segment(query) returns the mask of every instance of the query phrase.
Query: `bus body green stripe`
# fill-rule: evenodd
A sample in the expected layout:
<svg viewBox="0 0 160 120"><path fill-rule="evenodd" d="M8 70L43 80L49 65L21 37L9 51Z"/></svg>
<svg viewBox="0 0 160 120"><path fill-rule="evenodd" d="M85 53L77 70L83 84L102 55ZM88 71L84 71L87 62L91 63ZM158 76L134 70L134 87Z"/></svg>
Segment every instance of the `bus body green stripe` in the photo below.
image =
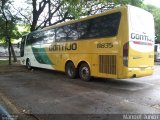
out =
<svg viewBox="0 0 160 120"><path fill-rule="evenodd" d="M46 64L53 65L52 61L50 60L45 50L45 48L38 48L32 47L32 50L35 57L38 62L42 64Z"/></svg>

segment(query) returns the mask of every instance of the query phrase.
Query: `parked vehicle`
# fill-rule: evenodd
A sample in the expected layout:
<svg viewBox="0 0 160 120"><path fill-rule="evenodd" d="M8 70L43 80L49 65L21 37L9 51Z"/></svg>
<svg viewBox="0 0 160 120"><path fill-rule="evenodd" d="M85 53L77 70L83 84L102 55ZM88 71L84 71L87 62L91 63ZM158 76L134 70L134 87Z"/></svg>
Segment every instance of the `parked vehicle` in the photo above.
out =
<svg viewBox="0 0 160 120"><path fill-rule="evenodd" d="M70 21L56 25L47 27L43 29L35 31L23 37L20 50L21 52L21 64L26 65L29 70L32 67L36 67L49 69L66 72L69 78L75 78L78 76L83 80L89 81L91 77L114 78L123 78L140 77L150 75L153 73L154 65L154 43L155 39L154 20L152 14L140 8L128 5L129 6L118 7L100 14L95 15L84 18L78 20Z"/></svg>

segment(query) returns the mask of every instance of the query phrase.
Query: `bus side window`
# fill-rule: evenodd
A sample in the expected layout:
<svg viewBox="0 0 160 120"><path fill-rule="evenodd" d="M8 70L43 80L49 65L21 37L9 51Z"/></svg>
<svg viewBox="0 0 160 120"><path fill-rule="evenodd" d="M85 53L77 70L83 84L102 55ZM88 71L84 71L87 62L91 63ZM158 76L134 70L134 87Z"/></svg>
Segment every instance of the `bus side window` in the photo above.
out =
<svg viewBox="0 0 160 120"><path fill-rule="evenodd" d="M76 40L78 39L78 32L76 31L74 23L73 25L71 24L72 25L68 25L58 28L56 31L56 42L62 42Z"/></svg>
<svg viewBox="0 0 160 120"><path fill-rule="evenodd" d="M78 36L79 39L86 39L87 37L88 21L85 21L77 23L77 27L76 25L77 28Z"/></svg>
<svg viewBox="0 0 160 120"><path fill-rule="evenodd" d="M41 32L43 31L39 31L35 33L31 36L31 38L30 39L32 43L32 45L36 45L43 44L43 39L44 41L45 37L44 35L45 31Z"/></svg>
<svg viewBox="0 0 160 120"><path fill-rule="evenodd" d="M117 12L119 13L115 13L99 17L98 17L94 19L92 19L88 21L89 23L88 22L89 26L88 24L89 30L87 36L89 38L94 38L107 37L116 36L118 32L118 30L120 19L121 13Z"/></svg>
<svg viewBox="0 0 160 120"><path fill-rule="evenodd" d="M56 40L54 41L59 42L65 42L66 40L66 35L64 31L64 28L62 27L60 27L56 29Z"/></svg>
<svg viewBox="0 0 160 120"><path fill-rule="evenodd" d="M72 25L68 25L64 27L66 29L64 30L66 34L66 40L70 41L71 40L77 40L78 38L78 31L77 33L76 28L74 24L70 24Z"/></svg>
<svg viewBox="0 0 160 120"><path fill-rule="evenodd" d="M45 44L49 44L55 42L55 31L56 30L53 29L45 31L44 36L43 43Z"/></svg>
<svg viewBox="0 0 160 120"><path fill-rule="evenodd" d="M118 32L119 25L121 16L121 13L119 12L111 14L103 16L102 16L92 19L77 23L77 31L79 35L79 39L85 39L94 38L109 37L116 36Z"/></svg>

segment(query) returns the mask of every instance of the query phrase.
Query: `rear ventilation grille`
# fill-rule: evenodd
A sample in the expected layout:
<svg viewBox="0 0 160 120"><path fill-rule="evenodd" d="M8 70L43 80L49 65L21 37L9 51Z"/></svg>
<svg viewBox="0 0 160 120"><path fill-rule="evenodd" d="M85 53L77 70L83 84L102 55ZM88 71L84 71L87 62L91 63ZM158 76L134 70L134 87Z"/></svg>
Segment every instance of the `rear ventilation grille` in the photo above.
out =
<svg viewBox="0 0 160 120"><path fill-rule="evenodd" d="M116 56L114 55L100 55L99 58L99 72L101 73L112 74L116 75Z"/></svg>

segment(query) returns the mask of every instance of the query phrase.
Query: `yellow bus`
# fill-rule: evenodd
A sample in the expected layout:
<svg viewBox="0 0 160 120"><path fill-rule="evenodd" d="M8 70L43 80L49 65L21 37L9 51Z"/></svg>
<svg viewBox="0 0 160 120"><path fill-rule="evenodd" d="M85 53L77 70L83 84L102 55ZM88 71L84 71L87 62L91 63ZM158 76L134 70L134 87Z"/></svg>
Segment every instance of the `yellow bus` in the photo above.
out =
<svg viewBox="0 0 160 120"><path fill-rule="evenodd" d="M88 81L93 77L112 78L127 78L147 76L153 74L154 60L154 41L155 36L153 15L143 9L128 5L126 6L118 7L100 14L95 15L84 18L78 20L70 21L56 25L47 27L43 29L35 31L23 37L21 44L21 64L26 65L29 70L32 67L36 67L50 69L65 72L69 78L74 78L79 77L83 80Z"/></svg>

